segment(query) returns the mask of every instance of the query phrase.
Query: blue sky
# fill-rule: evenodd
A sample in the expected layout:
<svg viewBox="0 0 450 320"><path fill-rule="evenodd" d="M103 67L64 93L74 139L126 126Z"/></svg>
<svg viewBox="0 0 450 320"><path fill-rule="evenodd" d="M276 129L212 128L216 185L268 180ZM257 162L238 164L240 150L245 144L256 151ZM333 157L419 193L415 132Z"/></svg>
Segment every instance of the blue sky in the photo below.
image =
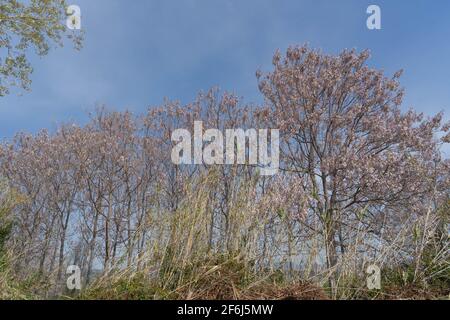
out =
<svg viewBox="0 0 450 320"><path fill-rule="evenodd" d="M165 97L187 102L193 99L199 91L215 86L237 93L249 102L261 101L255 76L256 69L270 70L272 55L277 48L284 50L290 45L306 43L327 53L336 53L345 48L370 49L372 53L370 64L391 74L399 69L405 69L401 84L406 88L405 108L412 107L429 115L447 109L446 119L450 119L450 0L431 1L419 0L414 1L316 0L122 0L68 0L70 4L80 5L82 12L82 26L86 33L84 48L81 52L73 51L70 45L52 51L48 56L40 58L31 55L31 61L35 70L32 76L32 92L15 92L0 99L0 136L8 138L18 131L35 132L41 128L54 129L57 123L73 121L81 123L86 121L88 112L102 103L116 110L129 109L137 113L144 112L148 107L160 104ZM369 31L366 27L366 9L371 4L380 5L382 14L382 30Z"/></svg>

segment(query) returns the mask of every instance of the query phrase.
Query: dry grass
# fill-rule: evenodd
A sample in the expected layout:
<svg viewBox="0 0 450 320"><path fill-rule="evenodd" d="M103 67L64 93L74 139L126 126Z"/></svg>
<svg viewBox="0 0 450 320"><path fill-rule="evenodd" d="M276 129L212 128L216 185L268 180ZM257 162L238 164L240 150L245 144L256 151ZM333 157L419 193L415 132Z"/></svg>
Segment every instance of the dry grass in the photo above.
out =
<svg viewBox="0 0 450 320"><path fill-rule="evenodd" d="M122 260L118 260L116 265L102 274L80 292L57 292L52 274L43 275L35 274L17 275L13 267L15 255L6 256L0 274L0 299L68 298L72 299L143 300L155 299L220 300L272 299L287 300L342 299L439 299L448 298L450 293L450 273L448 241L439 242L440 247L433 245L431 229L433 223L429 216L404 225L393 238L388 239L372 258L361 254L361 248L367 248L370 235L362 229L355 232L354 241L340 258L338 265L330 269L319 263L321 256L321 237L314 234L304 242L292 235L292 226L286 224L283 217L262 215L260 209L254 205L252 190L247 184L238 189L229 208L229 240L225 246L210 246L209 239L211 229L209 191L221 182L217 175L209 174L187 187L185 201L175 213L150 212L146 228L153 236L148 241L148 250L130 265L126 266ZM367 290L365 269L369 263L377 263L382 269L382 290ZM401 253L413 254L417 248L419 255L406 266L398 263ZM265 247L264 231L269 219L273 225L270 247ZM422 236L417 243L411 242L411 226L422 226ZM300 257L304 263L292 270L286 269L286 265ZM328 284L331 277L335 280L335 288L330 288Z"/></svg>

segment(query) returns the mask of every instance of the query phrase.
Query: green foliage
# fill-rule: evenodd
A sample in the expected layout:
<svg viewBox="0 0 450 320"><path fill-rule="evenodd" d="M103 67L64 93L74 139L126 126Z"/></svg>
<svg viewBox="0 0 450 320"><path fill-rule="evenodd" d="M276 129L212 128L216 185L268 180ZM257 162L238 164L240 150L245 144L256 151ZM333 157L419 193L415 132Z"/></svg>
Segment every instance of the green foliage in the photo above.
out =
<svg viewBox="0 0 450 320"><path fill-rule="evenodd" d="M11 231L12 225L12 223L2 221L0 216L0 272L2 271L6 264L6 241L7 241Z"/></svg>
<svg viewBox="0 0 450 320"><path fill-rule="evenodd" d="M28 61L27 56L29 49L34 50L36 54L43 56L48 53L52 45L57 45L61 46L63 43L63 36L65 35L74 42L75 48L80 49L82 41L82 33L69 33L66 29L65 18L66 20L66 4L65 0L33 0L29 1L9 0L0 0L0 97L9 93L10 87L17 86L22 88L28 90L30 86L30 75L33 69Z"/></svg>
<svg viewBox="0 0 450 320"><path fill-rule="evenodd" d="M6 243L8 239L11 232L12 226L12 222L10 218L10 212L12 204L9 191L4 184L0 183L0 272L4 269L7 263L6 250Z"/></svg>
<svg viewBox="0 0 450 320"><path fill-rule="evenodd" d="M95 299L98 300L152 300L160 296L167 296L168 293L154 282L150 281L146 275L142 273L135 273L131 275L112 276L105 282L94 283L80 294L76 299L87 300Z"/></svg>
<svg viewBox="0 0 450 320"><path fill-rule="evenodd" d="M13 223L11 213L14 207L22 201L20 195L9 189L5 181L0 180L0 299L33 299L37 297L31 291L32 283L35 288L36 280L31 277L25 281L20 281L14 277L14 273L11 266L10 255L7 248L7 243L11 234Z"/></svg>
<svg viewBox="0 0 450 320"><path fill-rule="evenodd" d="M450 295L450 257L449 246L448 242L442 247L429 247L425 249L422 265L422 273L420 279L424 286L434 288L443 291L447 291Z"/></svg>

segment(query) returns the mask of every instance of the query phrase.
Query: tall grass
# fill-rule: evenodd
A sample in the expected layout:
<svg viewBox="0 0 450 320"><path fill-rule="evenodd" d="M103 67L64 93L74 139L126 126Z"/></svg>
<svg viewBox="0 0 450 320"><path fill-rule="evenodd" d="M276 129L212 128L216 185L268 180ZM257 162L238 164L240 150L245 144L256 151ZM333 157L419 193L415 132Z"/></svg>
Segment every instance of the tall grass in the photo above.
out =
<svg viewBox="0 0 450 320"><path fill-rule="evenodd" d="M153 212L148 222L155 236L149 239L149 249L134 265L123 268L120 264L88 286L78 297L84 299L305 299L386 299L447 298L450 292L449 241L444 232L437 237L440 220L430 221L431 213L422 217L413 218L402 226L393 238L377 239L361 226L356 232L355 239L340 258L336 268L325 268L323 242L320 235L314 235L304 240L294 233L298 226L289 225L279 212L269 214L263 210L267 203L260 197L261 208L255 201L254 188L245 184L238 190L230 207L228 238L220 240L225 244L211 246L211 213L210 192L220 181L218 172L209 172L189 184L183 204L173 213ZM365 271L370 263L381 267L382 286L381 290L368 290L367 285L367 275ZM327 281L336 274L336 288L330 288ZM447 209L442 209L439 215L449 215ZM268 225L271 229L269 240L266 233ZM378 246L370 251L366 249L370 246ZM414 229L421 235L414 235Z"/></svg>
<svg viewBox="0 0 450 320"><path fill-rule="evenodd" d="M446 228L448 221L448 206L419 217L410 216L394 236L376 237L360 225L356 228L353 242L347 246L334 269L326 268L322 235L313 233L302 234L301 225L292 221L288 215L279 210L267 210L272 199L270 192L264 195L258 192L257 179L244 182L233 193L228 204L227 231L215 230L218 224L212 219L216 204L212 202L211 191L222 183L219 171L211 170L195 177L185 188L183 202L174 212L154 207L148 213L145 223L137 233L146 233L146 237L134 236L146 239L145 251L129 264L125 255L115 261L111 268L100 273L79 292L65 289L64 284L56 282L54 273L44 275L33 272L21 278L13 268L15 260L22 258L14 254L6 245L12 222L9 213L23 199L3 186L0 207L0 285L1 299L31 299L52 298L75 299L384 299L447 298L450 292L449 240ZM382 286L380 290L367 290L365 270L370 263L381 267ZM329 277L334 277L336 288L329 288Z"/></svg>

